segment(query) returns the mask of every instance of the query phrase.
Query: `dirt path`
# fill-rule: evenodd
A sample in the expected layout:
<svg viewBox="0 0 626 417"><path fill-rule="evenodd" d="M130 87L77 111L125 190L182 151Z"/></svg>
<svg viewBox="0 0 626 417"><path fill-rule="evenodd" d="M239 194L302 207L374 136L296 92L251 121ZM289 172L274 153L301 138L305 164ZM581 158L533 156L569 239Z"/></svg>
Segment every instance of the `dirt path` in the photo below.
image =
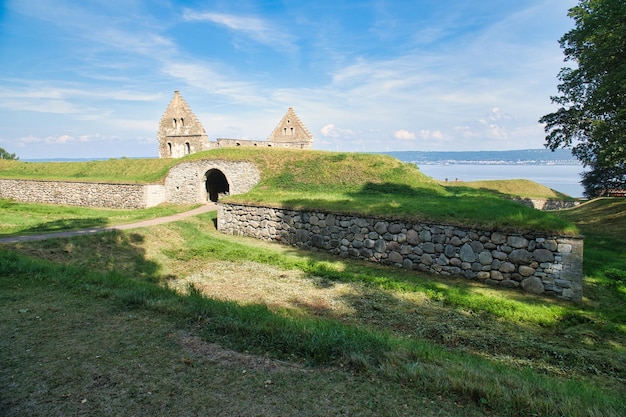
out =
<svg viewBox="0 0 626 417"><path fill-rule="evenodd" d="M168 216L127 224L103 227L92 228L70 231L49 233L33 235L13 236L4 238L0 238L0 244L5 243L17 243L22 242L43 240L53 238L61 238L117 230L126 230L135 228L146 227L176 221L188 217L216 210L217 206L213 203L209 203L192 210Z"/></svg>

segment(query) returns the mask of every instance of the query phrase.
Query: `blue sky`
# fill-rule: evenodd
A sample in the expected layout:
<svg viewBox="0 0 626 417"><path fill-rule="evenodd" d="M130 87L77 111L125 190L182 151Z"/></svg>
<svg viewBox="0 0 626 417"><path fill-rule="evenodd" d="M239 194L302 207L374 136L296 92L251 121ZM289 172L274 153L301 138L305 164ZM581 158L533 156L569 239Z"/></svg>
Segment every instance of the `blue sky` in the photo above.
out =
<svg viewBox="0 0 626 417"><path fill-rule="evenodd" d="M156 131L161 117L175 90L179 90L205 127L209 138L265 139L291 106L315 137L314 149L341 151L450 150L494 150L542 148L545 134L537 119L556 108L549 100L556 92L558 70L565 65L557 40L574 26L566 11L578 2L574 0L281 0L247 0L185 1L163 0L8 0L0 8L0 146L24 159L70 157L157 157Z"/></svg>

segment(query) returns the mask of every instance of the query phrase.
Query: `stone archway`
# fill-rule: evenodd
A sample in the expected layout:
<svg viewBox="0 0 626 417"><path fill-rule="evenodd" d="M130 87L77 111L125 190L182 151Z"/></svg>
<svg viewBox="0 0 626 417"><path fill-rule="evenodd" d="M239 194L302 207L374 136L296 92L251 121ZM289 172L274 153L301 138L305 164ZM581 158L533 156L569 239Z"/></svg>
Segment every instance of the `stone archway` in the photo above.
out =
<svg viewBox="0 0 626 417"><path fill-rule="evenodd" d="M230 191L230 187L227 179L224 173L218 169L213 168L206 172L204 177L205 179L205 186L207 194L207 199L213 202L217 202L220 196L227 195Z"/></svg>

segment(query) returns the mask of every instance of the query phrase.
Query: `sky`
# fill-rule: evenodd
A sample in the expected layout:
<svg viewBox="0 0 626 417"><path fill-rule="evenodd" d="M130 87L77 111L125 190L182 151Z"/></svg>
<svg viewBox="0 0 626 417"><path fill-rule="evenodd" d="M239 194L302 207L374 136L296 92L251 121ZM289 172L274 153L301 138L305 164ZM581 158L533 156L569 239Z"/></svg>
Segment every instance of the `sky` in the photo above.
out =
<svg viewBox="0 0 626 417"><path fill-rule="evenodd" d="M314 136L314 149L334 151L381 152L408 150L432 151L542 149L546 137L538 118L557 109L549 97L557 93L557 73L566 64L557 40L575 25L567 13L577 0L198 0L0 0L0 147L24 159L158 157L157 129L161 117L177 89L202 123L210 140L218 138L265 140L291 106Z"/></svg>

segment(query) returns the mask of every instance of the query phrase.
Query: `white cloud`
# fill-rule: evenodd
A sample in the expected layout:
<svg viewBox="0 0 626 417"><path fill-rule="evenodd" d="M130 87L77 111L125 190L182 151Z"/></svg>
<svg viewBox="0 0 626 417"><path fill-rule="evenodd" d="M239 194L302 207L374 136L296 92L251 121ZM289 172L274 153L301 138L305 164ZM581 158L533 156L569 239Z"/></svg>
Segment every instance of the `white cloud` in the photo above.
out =
<svg viewBox="0 0 626 417"><path fill-rule="evenodd" d="M415 133L402 129L403 130L399 130L394 133L394 137L397 139L404 140L412 140L416 139Z"/></svg>
<svg viewBox="0 0 626 417"><path fill-rule="evenodd" d="M278 27L270 25L268 21L257 17L241 16L233 14L229 14L208 12L201 12L185 9L182 16L184 21L205 21L224 26L238 33L242 33L257 42L273 48L281 52L290 53L294 52L297 48L293 40L293 36L285 32Z"/></svg>
<svg viewBox="0 0 626 417"><path fill-rule="evenodd" d="M421 130L420 133L420 137L423 139L435 139L440 140L444 139L444 134L439 130L429 131L431 130Z"/></svg>
<svg viewBox="0 0 626 417"><path fill-rule="evenodd" d="M327 124L320 129L320 131L324 137L336 138L341 137L352 136L356 133L349 129L342 129L338 128L333 124Z"/></svg>

